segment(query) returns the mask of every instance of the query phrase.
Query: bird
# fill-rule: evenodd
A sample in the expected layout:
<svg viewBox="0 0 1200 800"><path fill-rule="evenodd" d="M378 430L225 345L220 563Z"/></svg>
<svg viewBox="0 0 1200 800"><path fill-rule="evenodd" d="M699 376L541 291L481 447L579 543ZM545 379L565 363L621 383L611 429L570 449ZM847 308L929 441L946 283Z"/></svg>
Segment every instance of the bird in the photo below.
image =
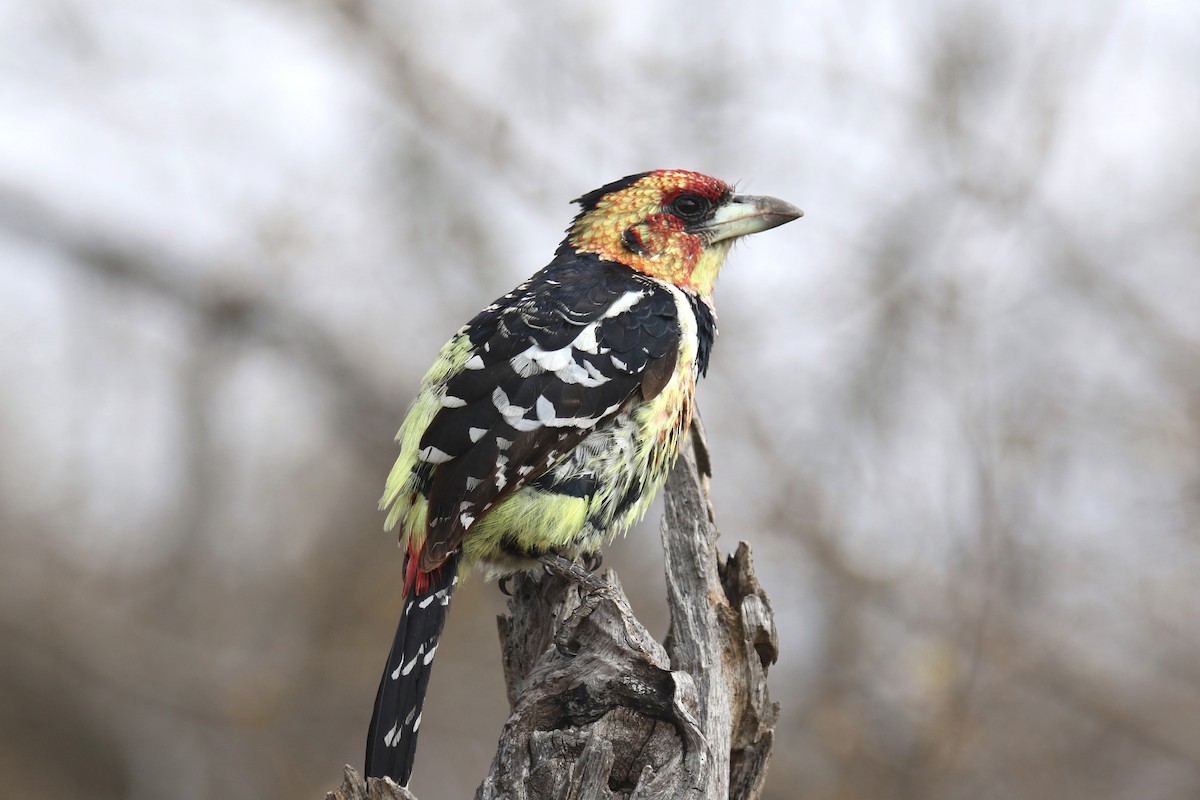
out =
<svg viewBox="0 0 1200 800"><path fill-rule="evenodd" d="M716 333L713 286L734 240L802 217L801 209L774 197L738 194L730 183L687 170L658 170L626 176L576 198L579 209L549 264L465 323L441 349L397 433L399 452L380 502L388 531L397 527L404 556L402 612L376 697L367 740L366 775L409 784L431 667L460 571L477 570L490 579L536 568L548 558L587 559L643 516L674 462L692 418L697 378L706 375Z"/></svg>

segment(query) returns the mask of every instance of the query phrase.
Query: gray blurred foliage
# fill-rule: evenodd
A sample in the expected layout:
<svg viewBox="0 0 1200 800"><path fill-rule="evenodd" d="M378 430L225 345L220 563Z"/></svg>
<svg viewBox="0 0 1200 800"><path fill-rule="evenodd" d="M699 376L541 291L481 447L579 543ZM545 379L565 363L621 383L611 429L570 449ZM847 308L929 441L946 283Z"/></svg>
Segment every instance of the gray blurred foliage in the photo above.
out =
<svg viewBox="0 0 1200 800"><path fill-rule="evenodd" d="M726 537L751 539L781 634L771 690L783 707L767 788L770 798L1187 798L1200 796L1200 107L1200 11L1188 2L688 2L478 3L2 0L0 15L0 785L8 797L195 798L320 797L360 755L375 684L397 613L400 557L374 506L394 451L391 438L435 349L463 320L547 261L572 211L565 200L623 174L661 166L699 169L800 204L808 216L736 249L717 292L722 334L700 397L714 452L714 502ZM486 772L506 710L494 621L497 587L474 580L459 592L432 685L413 788L423 797L469 797ZM607 555L653 633L666 632L654 518Z"/></svg>

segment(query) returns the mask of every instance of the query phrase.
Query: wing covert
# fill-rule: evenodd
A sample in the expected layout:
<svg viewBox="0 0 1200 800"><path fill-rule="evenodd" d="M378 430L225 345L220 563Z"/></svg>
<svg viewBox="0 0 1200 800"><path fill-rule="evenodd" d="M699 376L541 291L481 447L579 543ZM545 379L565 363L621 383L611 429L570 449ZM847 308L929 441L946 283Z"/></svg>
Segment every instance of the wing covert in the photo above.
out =
<svg viewBox="0 0 1200 800"><path fill-rule="evenodd" d="M505 497L549 470L588 434L654 385L660 390L673 371L679 345L680 325L672 293L624 267L589 256L555 262L475 317L460 334L470 338L473 353L462 371L447 380L442 406L421 437L419 460L433 467L428 488L427 529L421 569L432 569L457 547L468 530Z"/></svg>

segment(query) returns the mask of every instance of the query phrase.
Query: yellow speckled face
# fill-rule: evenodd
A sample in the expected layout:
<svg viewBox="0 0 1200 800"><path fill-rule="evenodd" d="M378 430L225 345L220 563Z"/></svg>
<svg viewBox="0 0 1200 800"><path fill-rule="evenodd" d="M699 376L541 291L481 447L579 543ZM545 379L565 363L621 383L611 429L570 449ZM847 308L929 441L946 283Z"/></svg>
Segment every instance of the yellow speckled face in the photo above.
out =
<svg viewBox="0 0 1200 800"><path fill-rule="evenodd" d="M698 173L680 170L661 170L621 180L578 199L584 209L569 228L567 241L576 251L594 254L621 263L650 276L662 279L705 296L711 295L716 277L730 246L730 240L710 242L702 226L724 202L733 196L732 187L721 181Z"/></svg>

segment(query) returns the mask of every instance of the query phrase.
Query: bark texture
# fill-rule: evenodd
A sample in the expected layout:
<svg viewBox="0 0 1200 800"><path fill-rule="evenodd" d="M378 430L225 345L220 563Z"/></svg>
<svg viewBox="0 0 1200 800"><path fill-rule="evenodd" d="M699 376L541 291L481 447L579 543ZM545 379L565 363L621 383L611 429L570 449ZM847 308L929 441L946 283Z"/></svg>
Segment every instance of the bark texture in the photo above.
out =
<svg viewBox="0 0 1200 800"><path fill-rule="evenodd" d="M601 574L608 587L598 590L557 574L513 578L509 614L498 619L511 716L505 724L491 771L476 793L476 800L639 800L687 798L753 800L761 795L778 709L769 697L765 675L777 656L777 640L770 604L754 576L748 544L740 542L734 554L722 560L707 489L711 466L703 431L697 422L666 485L666 514L662 527L671 627L665 643L656 642L634 616L613 572ZM368 789L349 767L344 786L327 800L389 800L413 796L380 781Z"/></svg>

